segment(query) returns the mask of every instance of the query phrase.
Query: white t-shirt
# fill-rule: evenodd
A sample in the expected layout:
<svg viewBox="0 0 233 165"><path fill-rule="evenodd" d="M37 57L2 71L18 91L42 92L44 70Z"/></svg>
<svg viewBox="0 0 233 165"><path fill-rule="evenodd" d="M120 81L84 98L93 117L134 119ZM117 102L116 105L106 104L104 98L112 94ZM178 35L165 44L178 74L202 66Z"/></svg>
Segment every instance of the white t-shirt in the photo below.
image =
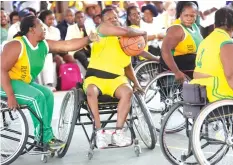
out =
<svg viewBox="0 0 233 165"><path fill-rule="evenodd" d="M199 9L202 13L203 12L210 9L214 7L215 8L219 9L225 6L226 5L226 1L218 0L214 0L216 1L198 1ZM215 12L211 13L210 15L206 16L206 19L204 20L203 21L201 17L200 19L200 25L205 28L206 27L207 27L214 24L215 20Z"/></svg>
<svg viewBox="0 0 233 165"><path fill-rule="evenodd" d="M15 22L17 23L12 24L8 30L8 35L7 39L8 41L12 40L14 35L18 33L20 30L20 22Z"/></svg>
<svg viewBox="0 0 233 165"><path fill-rule="evenodd" d="M53 40L57 41L61 39L60 37L60 33L59 29L53 26L48 27L46 24L43 24L44 27L46 31L45 38L46 39Z"/></svg>
<svg viewBox="0 0 233 165"><path fill-rule="evenodd" d="M158 23L157 19L154 16L153 21L152 23L147 23L142 20L141 19L140 25L140 29L147 32L147 35L153 35L158 34L163 32L163 27L162 23ZM154 45L152 46L157 47L161 44L159 44L160 40L159 42L156 38L155 40L149 41L148 40L148 45Z"/></svg>

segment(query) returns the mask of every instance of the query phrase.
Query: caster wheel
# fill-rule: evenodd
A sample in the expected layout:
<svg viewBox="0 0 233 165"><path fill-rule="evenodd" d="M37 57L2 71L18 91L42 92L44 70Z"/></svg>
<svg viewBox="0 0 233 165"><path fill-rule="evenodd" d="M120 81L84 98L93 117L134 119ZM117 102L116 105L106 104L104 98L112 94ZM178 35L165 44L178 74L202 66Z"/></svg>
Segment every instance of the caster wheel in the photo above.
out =
<svg viewBox="0 0 233 165"><path fill-rule="evenodd" d="M139 157L139 156L141 152L141 150L139 146L134 146L134 150L137 157Z"/></svg>
<svg viewBox="0 0 233 165"><path fill-rule="evenodd" d="M134 143L135 145L139 145L139 140L137 139L135 139Z"/></svg>
<svg viewBox="0 0 233 165"><path fill-rule="evenodd" d="M94 152L91 150L89 151L88 152L88 158L90 161L93 157Z"/></svg>
<svg viewBox="0 0 233 165"><path fill-rule="evenodd" d="M52 158L55 156L55 152L52 152L50 155L51 159Z"/></svg>
<svg viewBox="0 0 233 165"><path fill-rule="evenodd" d="M45 155L43 154L41 158L41 160L43 163L47 163L48 159L47 155Z"/></svg>

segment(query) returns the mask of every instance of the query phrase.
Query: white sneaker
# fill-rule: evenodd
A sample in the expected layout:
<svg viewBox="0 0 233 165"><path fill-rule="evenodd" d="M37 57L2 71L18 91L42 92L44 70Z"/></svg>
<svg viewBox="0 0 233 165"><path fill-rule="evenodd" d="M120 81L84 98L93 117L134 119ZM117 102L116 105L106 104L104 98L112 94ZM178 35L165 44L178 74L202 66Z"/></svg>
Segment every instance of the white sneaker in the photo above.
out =
<svg viewBox="0 0 233 165"><path fill-rule="evenodd" d="M99 130L98 132L97 130L96 139L96 144L98 148L98 149L102 149L108 147L107 140L104 132L102 131L104 130Z"/></svg>
<svg viewBox="0 0 233 165"><path fill-rule="evenodd" d="M125 146L126 146L131 144L131 139L127 137L124 136L123 130L116 130L116 131L112 136L112 144L118 146L122 147Z"/></svg>

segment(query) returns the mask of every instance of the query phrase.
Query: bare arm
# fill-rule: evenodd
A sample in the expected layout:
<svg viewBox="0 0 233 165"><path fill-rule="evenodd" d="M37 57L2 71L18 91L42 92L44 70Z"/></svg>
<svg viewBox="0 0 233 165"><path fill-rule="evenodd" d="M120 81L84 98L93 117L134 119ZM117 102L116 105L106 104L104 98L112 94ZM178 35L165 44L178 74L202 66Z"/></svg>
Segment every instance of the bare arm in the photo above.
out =
<svg viewBox="0 0 233 165"><path fill-rule="evenodd" d="M126 36L130 37L139 36L143 36L147 34L146 32L141 30L129 27L124 27L114 26L106 23L102 23L99 28L100 29L98 29L101 34L108 36Z"/></svg>
<svg viewBox="0 0 233 165"><path fill-rule="evenodd" d="M0 65L1 71L1 85L4 91L5 91L8 98L8 99L14 97L14 93L11 85L10 78L8 73L10 69L14 66L17 61L21 51L21 46L20 42L16 41L12 41L5 45L1 57L0 55L1 63L1 67Z"/></svg>
<svg viewBox="0 0 233 165"><path fill-rule="evenodd" d="M89 38L87 37L83 37L85 38L77 38L69 40L63 41L59 41L47 40L47 41L49 48L49 52L52 53L59 53L73 51L78 50L84 47L88 44L89 44Z"/></svg>
<svg viewBox="0 0 233 165"><path fill-rule="evenodd" d="M172 49L173 49L177 46L179 42L183 40L184 36L184 34L183 29L179 26L173 26L168 29L166 37L163 40L162 48L161 49L162 53L162 57L164 61L169 68L173 73L177 73L179 70L179 69L176 64L173 57L172 52L171 54Z"/></svg>
<svg viewBox="0 0 233 165"><path fill-rule="evenodd" d="M218 10L218 9L214 7L210 9L203 12L203 15L206 16L207 16Z"/></svg>
<svg viewBox="0 0 233 165"><path fill-rule="evenodd" d="M233 49L233 44L228 44L224 45L221 49L220 53L220 57L223 67L224 73L226 77L228 83L231 88L233 89L233 53L232 55Z"/></svg>
<svg viewBox="0 0 233 165"><path fill-rule="evenodd" d="M156 61L159 62L159 58L154 56L154 55L149 52L145 51L144 51L139 55L147 59L152 61Z"/></svg>
<svg viewBox="0 0 233 165"><path fill-rule="evenodd" d="M136 86L140 87L139 83L136 77L134 70L132 66L132 64L128 65L125 69L125 74L128 79L134 83L134 86Z"/></svg>

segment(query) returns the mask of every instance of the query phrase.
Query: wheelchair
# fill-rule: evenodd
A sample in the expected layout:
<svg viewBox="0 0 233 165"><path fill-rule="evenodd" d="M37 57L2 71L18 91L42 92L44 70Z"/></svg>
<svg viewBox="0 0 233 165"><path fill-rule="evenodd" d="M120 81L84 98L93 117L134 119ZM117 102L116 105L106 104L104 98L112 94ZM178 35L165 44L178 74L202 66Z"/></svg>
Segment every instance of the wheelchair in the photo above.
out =
<svg viewBox="0 0 233 165"><path fill-rule="evenodd" d="M161 125L162 121L164 117L168 112L170 107L175 103L183 100L181 93L182 93L182 84L175 80L175 74L165 69L160 64L159 68L157 76L156 76L149 82L145 88L145 96L144 98L148 108L150 111L153 118L154 124L157 131L159 132ZM166 131L175 132L180 130L177 128L170 128L172 129ZM185 83L189 82L190 80L189 76L186 75ZM187 73L191 71L189 71L184 71L184 73Z"/></svg>
<svg viewBox="0 0 233 165"><path fill-rule="evenodd" d="M35 155L41 155L41 161L45 163L47 162L49 157L53 157L57 151L58 158L62 158L64 155L60 148L56 149L52 149L46 144L42 143L43 139L43 123L40 117L26 105L22 105L15 111L10 110L7 106L7 98L1 96L1 101L0 99L1 107L0 119L1 127L0 125L1 131L0 130L1 138L1 165L8 165L15 161L19 156L24 154ZM29 134L29 126L28 121L23 111L29 111L32 117L36 118L40 123L40 133L39 138Z"/></svg>
<svg viewBox="0 0 233 165"><path fill-rule="evenodd" d="M232 164L232 151L233 143L233 100L220 100L209 104L203 108L198 116L195 121L193 126L192 137L191 143L192 141L192 147L194 155L198 163L202 165L209 165L218 163L221 164ZM213 160L208 157L212 153Z"/></svg>
<svg viewBox="0 0 233 165"><path fill-rule="evenodd" d="M134 68L135 74L142 88L145 88L148 83L156 76L158 75L159 71L158 72L160 65L159 63L155 61L151 61L147 60L143 61L135 60L138 61L133 64Z"/></svg>
<svg viewBox="0 0 233 165"><path fill-rule="evenodd" d="M97 130L95 127L94 118L91 110L87 102L87 98L82 88L82 84L77 84L77 87L67 92L63 100L60 116L58 128L65 123L71 123L70 127L63 130L69 130L69 134L67 138L67 147L70 143L72 138L75 125L81 126L87 139L89 144L88 159L91 160L94 154L94 148L97 148L96 143L96 134ZM157 141L156 133L152 123L150 113L146 107L142 97L138 92L135 92L132 99L132 103L130 112L127 119L124 127L124 131L129 130L131 137L131 145L135 144L134 145L134 150L136 155L139 156L141 152L141 148L139 144L139 141L136 137L135 127L141 139L147 147L149 149L154 149ZM114 115L118 113L117 112L118 99L110 97L105 95L98 96L98 104L100 117L104 115L109 116L103 120L101 119L101 130L109 131L117 129L115 127L107 126L114 122L118 121L114 119ZM92 126L92 132L89 134L86 128L87 124ZM120 148L120 147L109 144L107 148L103 149L116 148ZM66 148L63 148L64 152L66 152ZM68 116L67 120L64 116Z"/></svg>
<svg viewBox="0 0 233 165"><path fill-rule="evenodd" d="M181 101L174 104L169 110L163 121L162 126L160 132L160 146L163 153L166 158L171 164L175 164L177 165L182 164L193 165L197 164L206 165L221 163L219 164L228 164L230 159L230 158L226 156L233 144L232 141L232 130L233 100L223 100L212 103L208 103L206 96L201 98L199 102L187 101L184 94L184 101ZM172 133L168 131L172 128L175 127L177 131ZM188 92L188 95L193 95L193 92ZM222 161L223 158L226 158L226 161Z"/></svg>

